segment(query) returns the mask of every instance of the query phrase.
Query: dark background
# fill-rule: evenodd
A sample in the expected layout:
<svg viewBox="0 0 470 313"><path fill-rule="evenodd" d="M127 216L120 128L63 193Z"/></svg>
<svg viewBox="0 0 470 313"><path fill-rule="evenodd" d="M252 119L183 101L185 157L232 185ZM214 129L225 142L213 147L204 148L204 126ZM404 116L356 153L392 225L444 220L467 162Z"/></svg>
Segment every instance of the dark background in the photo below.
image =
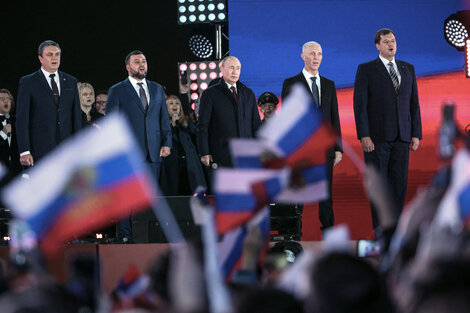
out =
<svg viewBox="0 0 470 313"><path fill-rule="evenodd" d="M37 48L42 41L49 39L56 41L62 48L61 70L75 76L79 81L91 83L95 90L108 89L114 84L127 78L124 62L125 57L131 50L142 50L148 59L148 74L147 78L166 86L168 93L178 93L178 79L177 62L200 60L190 52L187 43L189 38L194 32L205 33L212 41L215 36L215 26L210 24L188 25L177 25L177 0L129 1L31 1L2 1L0 24L1 34L0 65L0 88L7 88L16 97L19 78L38 70L40 65L37 55ZM228 23L222 25L224 33L228 33ZM225 51L229 46L225 41Z"/></svg>

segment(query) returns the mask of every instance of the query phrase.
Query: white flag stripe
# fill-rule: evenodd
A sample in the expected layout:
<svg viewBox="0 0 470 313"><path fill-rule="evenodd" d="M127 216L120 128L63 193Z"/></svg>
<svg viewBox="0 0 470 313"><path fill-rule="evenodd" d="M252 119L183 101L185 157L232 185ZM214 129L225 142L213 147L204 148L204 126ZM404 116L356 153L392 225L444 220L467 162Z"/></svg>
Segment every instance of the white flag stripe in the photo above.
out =
<svg viewBox="0 0 470 313"><path fill-rule="evenodd" d="M62 189L78 166L88 165L92 166L111 156L130 149L132 141L130 128L127 125L122 117L117 115L111 115L103 118L100 130L92 127L83 131L80 135L75 137L71 140L65 142L52 153L28 171L30 178L26 185L19 177L7 187L6 186L3 194L5 201L10 208L15 211L15 215L25 218L32 216L36 213L37 208L41 208L43 204L47 203L57 195L58 190ZM77 157L77 151L81 152Z"/></svg>

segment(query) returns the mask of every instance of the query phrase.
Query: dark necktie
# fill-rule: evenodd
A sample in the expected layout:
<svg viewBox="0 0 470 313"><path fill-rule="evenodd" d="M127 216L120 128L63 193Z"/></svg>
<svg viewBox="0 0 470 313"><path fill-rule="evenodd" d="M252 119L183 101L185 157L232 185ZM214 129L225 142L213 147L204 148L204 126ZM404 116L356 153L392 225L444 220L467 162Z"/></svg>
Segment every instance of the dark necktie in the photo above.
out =
<svg viewBox="0 0 470 313"><path fill-rule="evenodd" d="M313 98L318 109L320 107L319 96L318 88L316 82L317 77L316 76L312 76L314 77L311 77L312 83L312 92Z"/></svg>
<svg viewBox="0 0 470 313"><path fill-rule="evenodd" d="M234 96L235 101L238 101L238 99L235 87L233 86L230 87L230 88L233 94L233 98Z"/></svg>
<svg viewBox="0 0 470 313"><path fill-rule="evenodd" d="M57 104L59 101L59 92L58 87L54 79L55 75L56 74L50 74L49 76L51 80L51 85L54 97Z"/></svg>
<svg viewBox="0 0 470 313"><path fill-rule="evenodd" d="M389 73L391 77L396 93L398 93L399 89L399 84L398 77L392 62L390 62L387 64L389 68Z"/></svg>
<svg viewBox="0 0 470 313"><path fill-rule="evenodd" d="M143 83L141 82L136 84L140 85L139 86L139 93L141 102L145 111L146 113L148 109L148 102L145 91L143 87Z"/></svg>

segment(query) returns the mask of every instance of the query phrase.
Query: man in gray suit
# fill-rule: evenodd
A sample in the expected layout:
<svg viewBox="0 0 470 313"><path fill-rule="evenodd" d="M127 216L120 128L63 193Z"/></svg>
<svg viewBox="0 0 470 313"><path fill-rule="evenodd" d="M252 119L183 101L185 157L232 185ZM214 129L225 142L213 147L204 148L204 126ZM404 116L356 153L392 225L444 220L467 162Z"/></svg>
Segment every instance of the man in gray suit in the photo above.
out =
<svg viewBox="0 0 470 313"><path fill-rule="evenodd" d="M417 151L422 134L421 121L416 78L414 67L409 63L395 59L397 47L394 31L384 28L376 32L375 39L375 45L380 54L377 59L359 65L356 74L354 89L354 111L357 134L357 138L361 141L365 162L374 165L388 182L396 202L396 214L400 214L405 201L408 177L409 150ZM373 228L377 227L379 222L374 208L371 204Z"/></svg>
<svg viewBox="0 0 470 313"><path fill-rule="evenodd" d="M128 120L143 154L145 161L152 173L156 184L158 181L162 157L169 156L172 143L171 128L165 98L163 87L159 84L146 79L147 71L147 62L143 52L135 50L129 53L125 59L126 69L129 76L123 81L111 87L108 93L106 109L106 113L118 111L124 115ZM132 239L130 220L126 219L121 221L118 226L118 239L122 242L128 242Z"/></svg>

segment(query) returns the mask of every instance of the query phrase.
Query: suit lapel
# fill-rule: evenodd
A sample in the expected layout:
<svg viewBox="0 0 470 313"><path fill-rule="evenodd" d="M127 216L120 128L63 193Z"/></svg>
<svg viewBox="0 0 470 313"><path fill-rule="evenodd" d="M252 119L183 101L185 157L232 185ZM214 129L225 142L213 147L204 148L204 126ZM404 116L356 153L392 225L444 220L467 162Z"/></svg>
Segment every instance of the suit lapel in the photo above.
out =
<svg viewBox="0 0 470 313"><path fill-rule="evenodd" d="M385 68L384 64L380 58L377 58L376 61L376 68L377 70L386 82L389 83L392 89L395 90L395 88L389 72L388 72L387 68Z"/></svg>
<svg viewBox="0 0 470 313"><path fill-rule="evenodd" d="M145 113L143 106L137 93L129 79L130 78L127 78L124 84L125 86L125 88L130 98L135 105L144 113Z"/></svg>
<svg viewBox="0 0 470 313"><path fill-rule="evenodd" d="M53 94L52 90L41 69L40 68L36 74L36 76L37 80L42 87L48 94L52 101L52 103L55 103L55 98Z"/></svg>
<svg viewBox="0 0 470 313"><path fill-rule="evenodd" d="M321 110L322 110L326 112L327 108L328 110L327 105L332 102L331 101L330 97L331 97L329 90L328 85L326 82L325 78L320 75L321 93L321 101L320 106Z"/></svg>

